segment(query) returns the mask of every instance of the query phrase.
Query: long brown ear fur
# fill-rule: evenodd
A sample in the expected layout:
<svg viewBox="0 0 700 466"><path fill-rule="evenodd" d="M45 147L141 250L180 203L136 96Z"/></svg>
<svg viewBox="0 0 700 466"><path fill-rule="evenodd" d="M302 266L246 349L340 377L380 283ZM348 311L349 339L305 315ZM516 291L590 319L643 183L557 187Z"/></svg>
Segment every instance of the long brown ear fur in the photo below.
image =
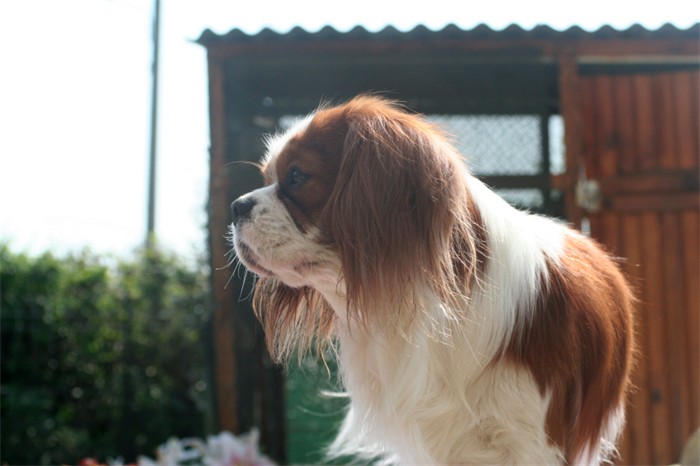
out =
<svg viewBox="0 0 700 466"><path fill-rule="evenodd" d="M331 235L340 255L349 314L367 325L371 314L383 309L395 311L411 319L413 310L422 306L418 300L429 290L445 303L465 299L479 259L474 213L470 205L462 161L438 131L420 117L403 112L390 103L374 97L359 97L345 105L344 113L348 129L335 188L328 203Z"/></svg>

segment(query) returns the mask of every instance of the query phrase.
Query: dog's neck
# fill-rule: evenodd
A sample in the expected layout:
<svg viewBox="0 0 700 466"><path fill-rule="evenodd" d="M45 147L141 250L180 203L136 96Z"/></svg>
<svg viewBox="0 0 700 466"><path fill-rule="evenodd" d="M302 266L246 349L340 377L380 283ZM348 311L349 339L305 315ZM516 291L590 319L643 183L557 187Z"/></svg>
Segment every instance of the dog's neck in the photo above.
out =
<svg viewBox="0 0 700 466"><path fill-rule="evenodd" d="M314 284L314 288L320 293L334 311L338 323L346 327L348 322L347 301L344 280L336 278L337 277L320 279Z"/></svg>

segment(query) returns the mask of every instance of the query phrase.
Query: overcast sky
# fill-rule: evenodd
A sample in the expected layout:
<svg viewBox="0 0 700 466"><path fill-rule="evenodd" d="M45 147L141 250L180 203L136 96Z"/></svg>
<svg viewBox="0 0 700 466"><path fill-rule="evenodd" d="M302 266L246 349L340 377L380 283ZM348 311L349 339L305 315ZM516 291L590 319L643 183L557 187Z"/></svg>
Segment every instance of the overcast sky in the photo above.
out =
<svg viewBox="0 0 700 466"><path fill-rule="evenodd" d="M145 234L150 90L152 0L1 0L0 7L0 213L1 239L15 249L36 254L50 249L60 255L86 247L98 252L124 256L142 243ZM652 30L669 21L682 29L700 21L700 6L689 0L641 1L478 1L433 0L426 2L359 0L348 2L294 0L255 2L200 0L162 0L161 74L156 231L160 240L168 247L186 255L206 249L205 217L209 143L205 49L192 42L207 28L222 34L235 27L252 34L267 26L283 33L297 25L313 32L328 24L343 32L359 24L374 32L390 24L404 31L420 24L439 29L452 22L467 29L484 22L496 30L515 23L527 28L544 23L561 30L575 24L592 31L605 24L624 29L637 22Z"/></svg>

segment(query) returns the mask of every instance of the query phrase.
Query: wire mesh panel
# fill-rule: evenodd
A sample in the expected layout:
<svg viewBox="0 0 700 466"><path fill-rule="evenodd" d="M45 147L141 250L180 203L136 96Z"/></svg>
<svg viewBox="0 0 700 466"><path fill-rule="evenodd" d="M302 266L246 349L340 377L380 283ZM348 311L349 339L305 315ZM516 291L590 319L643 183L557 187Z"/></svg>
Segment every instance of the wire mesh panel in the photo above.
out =
<svg viewBox="0 0 700 466"><path fill-rule="evenodd" d="M542 169L542 154L539 117L531 115L437 115L428 117L431 121L443 128L451 138L453 143L466 160L472 172L477 175L530 175L539 173Z"/></svg>
<svg viewBox="0 0 700 466"><path fill-rule="evenodd" d="M444 130L460 153L465 157L465 161L474 175L486 179L492 188L509 203L519 208L557 215L555 206L559 199L559 194L550 192L548 174L564 172L563 129L560 116L553 117L540 115L431 115L428 119Z"/></svg>

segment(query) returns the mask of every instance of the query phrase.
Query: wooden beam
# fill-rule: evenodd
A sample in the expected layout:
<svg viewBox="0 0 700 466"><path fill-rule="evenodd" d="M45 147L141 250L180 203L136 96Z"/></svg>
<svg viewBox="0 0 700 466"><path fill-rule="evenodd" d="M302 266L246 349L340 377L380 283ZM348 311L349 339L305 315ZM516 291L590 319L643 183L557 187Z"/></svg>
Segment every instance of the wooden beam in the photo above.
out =
<svg viewBox="0 0 700 466"><path fill-rule="evenodd" d="M209 58L210 129L211 133L209 189L209 224L210 262L214 304L213 320L214 358L214 374L216 409L219 429L238 433L239 425L237 387L233 305L230 293L226 288L228 278L227 255L229 247L224 236L229 225L229 194L230 178L228 174L226 157L227 149L226 120L223 63Z"/></svg>
<svg viewBox="0 0 700 466"><path fill-rule="evenodd" d="M696 192L700 191L700 173L688 170L680 171L656 172L625 175L604 178L599 180L600 189L603 196L614 196L624 194L635 194L652 193L656 194L669 193Z"/></svg>
<svg viewBox="0 0 700 466"><path fill-rule="evenodd" d="M682 211L698 211L700 208L700 195L697 193L686 193L678 194L675 193L671 194L647 194L621 195L613 197L604 201L606 211L611 211L629 213L641 213L649 211L677 212Z"/></svg>

